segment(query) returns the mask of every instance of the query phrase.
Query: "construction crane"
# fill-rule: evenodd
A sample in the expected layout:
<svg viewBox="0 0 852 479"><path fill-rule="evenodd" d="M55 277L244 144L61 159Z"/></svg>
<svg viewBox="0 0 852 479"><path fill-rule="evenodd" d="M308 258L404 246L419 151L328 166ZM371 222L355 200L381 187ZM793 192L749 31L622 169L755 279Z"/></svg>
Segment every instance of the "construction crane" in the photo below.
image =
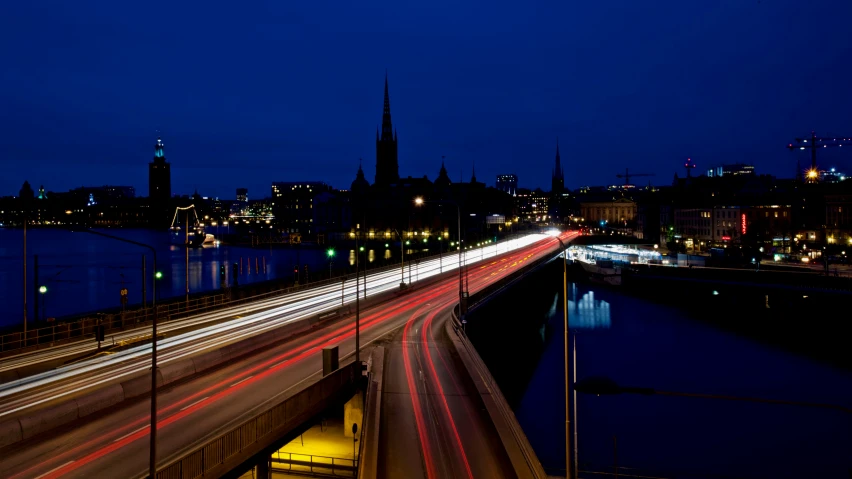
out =
<svg viewBox="0 0 852 479"><path fill-rule="evenodd" d="M686 170L686 175L688 179L691 175L691 170L697 167L692 161L691 158L687 158L686 162L685 162L684 166Z"/></svg>
<svg viewBox="0 0 852 479"><path fill-rule="evenodd" d="M625 182L624 186L626 187L630 185L629 179L632 177L640 177L655 176L655 174L636 173L632 174L629 173L629 169L625 168L625 175L620 174L614 175L618 178L624 178Z"/></svg>
<svg viewBox="0 0 852 479"><path fill-rule="evenodd" d="M813 182L819 179L819 172L816 163L816 152L818 148L850 146L852 146L852 138L824 137L816 137L815 132L812 130L810 138L796 138L794 143L787 144L787 148L792 151L811 149L811 167L807 173L808 182Z"/></svg>

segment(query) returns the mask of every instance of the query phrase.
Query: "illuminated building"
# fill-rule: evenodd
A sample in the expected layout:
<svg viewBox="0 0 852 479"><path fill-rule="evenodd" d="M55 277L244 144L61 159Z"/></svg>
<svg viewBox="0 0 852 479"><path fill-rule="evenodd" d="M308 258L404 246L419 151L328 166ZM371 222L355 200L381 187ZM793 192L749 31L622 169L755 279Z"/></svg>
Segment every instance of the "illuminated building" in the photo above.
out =
<svg viewBox="0 0 852 479"><path fill-rule="evenodd" d="M608 201L586 201L580 203L581 216L585 219L587 223L593 226L602 222L614 226L622 225L626 222L631 222L635 221L637 212L636 202L629 198L621 197L611 199Z"/></svg>
<svg viewBox="0 0 852 479"><path fill-rule="evenodd" d="M315 200L318 195L331 191L331 187L324 182L314 181L307 181L303 182L272 182L272 208L279 230L289 234L299 234L303 238L311 238L315 236L317 228L315 226Z"/></svg>
<svg viewBox="0 0 852 479"><path fill-rule="evenodd" d="M718 206L713 208L711 234L713 243L724 244L738 243L741 241L742 229L741 208L738 206Z"/></svg>
<svg viewBox="0 0 852 479"><path fill-rule="evenodd" d="M153 201L167 201L171 196L170 165L166 160L164 153L164 146L161 139L158 137L155 147L155 153L153 161L149 163L149 198Z"/></svg>
<svg viewBox="0 0 852 479"><path fill-rule="evenodd" d="M751 175L755 175L754 167L755 166L741 163L734 164L723 165L707 170L707 177L737 176Z"/></svg>
<svg viewBox="0 0 852 479"><path fill-rule="evenodd" d="M509 194L513 196L516 194L517 190L518 179L517 175L513 174L500 174L502 175L497 175L496 186L498 190Z"/></svg>
<svg viewBox="0 0 852 479"><path fill-rule="evenodd" d="M674 208L674 219L675 237L686 244L686 249L704 249L712 239L713 221L713 212L711 208Z"/></svg>

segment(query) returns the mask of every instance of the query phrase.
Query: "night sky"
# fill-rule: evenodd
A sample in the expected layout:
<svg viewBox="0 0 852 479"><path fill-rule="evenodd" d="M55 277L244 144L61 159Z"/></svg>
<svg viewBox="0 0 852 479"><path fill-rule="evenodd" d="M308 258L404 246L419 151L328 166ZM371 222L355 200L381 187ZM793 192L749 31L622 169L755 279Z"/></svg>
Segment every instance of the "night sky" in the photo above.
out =
<svg viewBox="0 0 852 479"><path fill-rule="evenodd" d="M375 174L375 134L381 118L384 73L388 70L394 126L399 130L400 176L437 176L443 154L452 179L468 181L474 161L478 179L493 186L495 174L517 172L521 186L548 188L557 136L569 187L618 183L614 175L625 170L655 174L654 184L668 184L689 155L701 171L724 162L752 162L760 173L793 177L797 155L783 146L813 129L825 135L852 135L852 33L852 2L787 0L516 2L272 2L260 7L257 2L111 2L7 2L0 17L0 147L0 195L14 195L24 180L57 192L81 185L128 184L147 196L147 167L159 129L172 167L173 192L233 198L236 187L248 187L250 199L268 196L271 181L321 180L348 189L362 158L370 182ZM852 170L852 153L841 148L821 157L820 165Z"/></svg>

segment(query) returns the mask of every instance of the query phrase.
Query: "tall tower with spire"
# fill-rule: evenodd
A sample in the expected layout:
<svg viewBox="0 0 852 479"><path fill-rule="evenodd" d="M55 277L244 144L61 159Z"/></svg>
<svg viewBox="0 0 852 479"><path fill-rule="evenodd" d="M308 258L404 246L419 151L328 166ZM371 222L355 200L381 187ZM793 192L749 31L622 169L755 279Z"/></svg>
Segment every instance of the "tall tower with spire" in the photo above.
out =
<svg viewBox="0 0 852 479"><path fill-rule="evenodd" d="M397 134L392 126L390 108L387 73L386 72L384 92L384 102L381 133L377 130L376 145L376 168L375 185L380 186L386 186L399 182L398 161L398 151Z"/></svg>
<svg viewBox="0 0 852 479"><path fill-rule="evenodd" d="M149 200L158 202L167 201L171 196L170 165L166 160L164 153L164 146L162 140L158 137L155 147L155 152L153 161L149 163Z"/></svg>
<svg viewBox="0 0 852 479"><path fill-rule="evenodd" d="M557 137L556 150L555 163L555 167L552 173L552 184L551 193L555 195L560 194L564 191L564 173L561 164L561 160L559 150L558 138Z"/></svg>

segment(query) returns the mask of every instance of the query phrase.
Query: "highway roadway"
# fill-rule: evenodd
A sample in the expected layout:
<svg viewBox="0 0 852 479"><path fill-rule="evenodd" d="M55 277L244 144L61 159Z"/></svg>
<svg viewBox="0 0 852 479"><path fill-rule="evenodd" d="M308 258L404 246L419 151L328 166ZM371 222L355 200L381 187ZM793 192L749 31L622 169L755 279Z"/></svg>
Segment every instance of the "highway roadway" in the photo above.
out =
<svg viewBox="0 0 852 479"><path fill-rule="evenodd" d="M444 296L414 309L403 327L395 331L391 343L386 345L379 457L379 478L510 478L516 476L496 430L471 379L447 335L445 327L457 302L455 298ZM469 274L472 293L513 271L527 261L533 260L559 246L554 240L544 242L522 252L497 258L491 262L477 266L476 271Z"/></svg>
<svg viewBox="0 0 852 479"><path fill-rule="evenodd" d="M221 348L230 344L339 307L343 304L354 302L356 282L350 281L341 294L341 285L328 285L260 302L261 312L251 313L253 309L248 306L235 307L168 323L163 329L169 331L195 324L216 323L190 332L167 338L158 342L158 365L162 366L185 357ZM0 385L0 422L20 415L44 405L85 393L93 388L117 383L150 369L150 345L143 345L110 355L98 357L6 383ZM522 248L537 240L537 234L465 252L462 259L466 266L494 256L500 251ZM456 268L459 256L421 261L413 267L411 278L413 283ZM368 275L366 294L368 296L399 288L399 272L392 270ZM4 361L0 365L55 359L59 355L95 346L90 342L84 345L75 343ZM138 330L126 334L133 335L141 334Z"/></svg>
<svg viewBox="0 0 852 479"><path fill-rule="evenodd" d="M191 380L174 383L159 393L158 460L161 465L300 390L307 382L317 379L321 370L321 348L337 344L343 357L351 356L354 349L354 320L350 317ZM1 449L0 476L20 478L43 477L143 477L147 470L148 402L144 399L92 415L90 420L82 421ZM27 408L26 396L35 402L44 400L53 385L55 394L62 395L75 388L84 388L94 382L107 382L133 368L144 368L151 349L143 346L126 352L60 369L52 375L41 375L5 385L2 407L5 411ZM258 334L271 327L340 305L340 292L324 292L285 305L163 341L167 360L220 346L247 334L247 328ZM421 317L426 305L449 304L458 297L457 276L451 275L432 286L399 297L362 313L362 344L367 345L410 321L416 311ZM533 251L541 254L555 248L555 241L541 234L466 252L470 283L473 291L523 265L521 259ZM377 273L368 279L370 294L397 287L398 274ZM422 260L416 273L421 279L436 274L438 265ZM23 395L12 395L10 385L24 389ZM443 270L452 267L445 256ZM503 255L498 262L491 259L499 254Z"/></svg>

